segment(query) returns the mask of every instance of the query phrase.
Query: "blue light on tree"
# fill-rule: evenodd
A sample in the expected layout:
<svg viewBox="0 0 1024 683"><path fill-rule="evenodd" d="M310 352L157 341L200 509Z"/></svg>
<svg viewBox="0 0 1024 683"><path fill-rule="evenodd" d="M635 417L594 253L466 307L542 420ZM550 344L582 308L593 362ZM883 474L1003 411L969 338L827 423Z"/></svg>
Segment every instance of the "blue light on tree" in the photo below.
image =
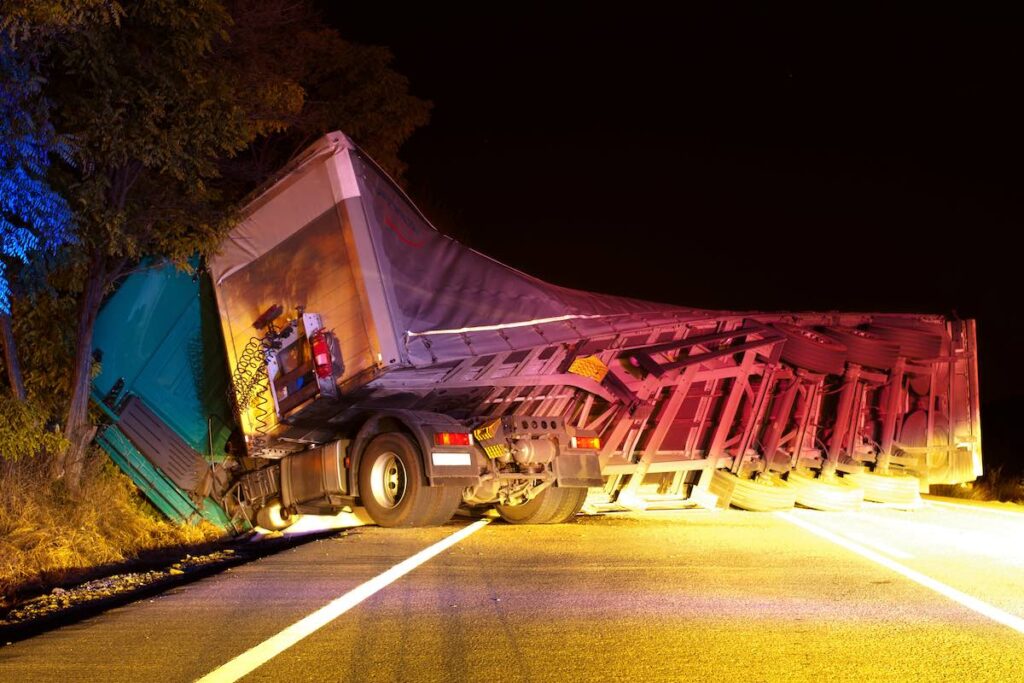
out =
<svg viewBox="0 0 1024 683"><path fill-rule="evenodd" d="M47 182L46 176L52 153L62 153L62 146L48 120L46 102L41 93L41 81L36 72L32 56L19 53L5 34L0 33L0 314L9 314L10 290L4 259L16 259L26 264L40 250L52 251L69 239L72 219L68 204Z"/></svg>

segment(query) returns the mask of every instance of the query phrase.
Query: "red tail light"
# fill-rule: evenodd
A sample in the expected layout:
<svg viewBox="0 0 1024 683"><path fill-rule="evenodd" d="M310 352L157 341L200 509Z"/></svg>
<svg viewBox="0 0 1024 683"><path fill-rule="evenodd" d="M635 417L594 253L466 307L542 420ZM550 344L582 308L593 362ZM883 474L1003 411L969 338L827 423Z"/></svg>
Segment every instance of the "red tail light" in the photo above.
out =
<svg viewBox="0 0 1024 683"><path fill-rule="evenodd" d="M576 436L571 438L571 444L573 448L599 450L601 446L599 437L594 437Z"/></svg>
<svg viewBox="0 0 1024 683"><path fill-rule="evenodd" d="M436 432L434 435L434 443L438 446L467 446L471 445L470 434L461 432Z"/></svg>
<svg viewBox="0 0 1024 683"><path fill-rule="evenodd" d="M316 332L312 338L312 348L315 370L318 377L322 379L331 377L332 373L331 353L324 332Z"/></svg>

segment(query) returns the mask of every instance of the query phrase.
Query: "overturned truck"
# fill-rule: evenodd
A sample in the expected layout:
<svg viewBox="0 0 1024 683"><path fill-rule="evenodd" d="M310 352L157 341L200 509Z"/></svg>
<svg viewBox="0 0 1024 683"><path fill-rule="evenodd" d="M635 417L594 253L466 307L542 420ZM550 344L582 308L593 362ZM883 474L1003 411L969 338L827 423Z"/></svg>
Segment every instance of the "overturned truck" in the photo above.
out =
<svg viewBox="0 0 1024 683"><path fill-rule="evenodd" d="M360 509L381 526L444 524L459 509L496 512L511 523L558 523L581 511L726 505L766 511L800 505L827 510L852 509L864 499L911 507L931 485L968 482L982 473L975 322L932 315L728 312L688 308L561 288L507 267L439 233L374 163L340 132L316 142L251 201L216 257L194 275L152 265L133 275L106 303L97 326L97 353L104 359L93 397L109 418L96 439L163 512L176 519L204 518L231 528L284 528L302 514L332 515Z"/></svg>

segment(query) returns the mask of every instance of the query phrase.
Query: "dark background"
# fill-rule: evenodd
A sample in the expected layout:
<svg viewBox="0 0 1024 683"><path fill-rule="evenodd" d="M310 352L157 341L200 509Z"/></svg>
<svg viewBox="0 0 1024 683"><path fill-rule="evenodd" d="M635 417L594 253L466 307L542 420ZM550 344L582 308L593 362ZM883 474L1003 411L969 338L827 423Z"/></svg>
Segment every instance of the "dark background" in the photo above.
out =
<svg viewBox="0 0 1024 683"><path fill-rule="evenodd" d="M806 11L712 16L671 14L624 2L615 13L581 7L550 12L520 4L503 10L401 9L384 3L323 4L324 13L347 39L390 46L414 93L435 103L431 124L415 134L404 149L410 193L441 230L502 261L557 284L697 307L743 309L822 309L933 312L978 318L986 462L1023 464L1013 439L1024 399L1024 372L1016 352L1024 331L1019 282L1024 273L1020 247L1021 189L1024 178L1023 23L1017 16L813 14Z"/></svg>

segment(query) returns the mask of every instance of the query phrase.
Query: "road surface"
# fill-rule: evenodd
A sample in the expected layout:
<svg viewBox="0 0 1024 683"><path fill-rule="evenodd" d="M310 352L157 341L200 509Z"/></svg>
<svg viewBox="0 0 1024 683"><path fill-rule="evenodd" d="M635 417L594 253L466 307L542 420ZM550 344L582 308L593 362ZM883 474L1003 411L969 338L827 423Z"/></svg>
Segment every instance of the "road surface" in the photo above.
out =
<svg viewBox="0 0 1024 683"><path fill-rule="evenodd" d="M400 530L363 527L345 536L309 543L46 634L0 648L0 681L236 681L834 681L1019 681L1024 680L1024 515L931 502L914 513L872 506L855 513L703 511L625 513L586 517L564 526L516 526L460 520L436 529Z"/></svg>

